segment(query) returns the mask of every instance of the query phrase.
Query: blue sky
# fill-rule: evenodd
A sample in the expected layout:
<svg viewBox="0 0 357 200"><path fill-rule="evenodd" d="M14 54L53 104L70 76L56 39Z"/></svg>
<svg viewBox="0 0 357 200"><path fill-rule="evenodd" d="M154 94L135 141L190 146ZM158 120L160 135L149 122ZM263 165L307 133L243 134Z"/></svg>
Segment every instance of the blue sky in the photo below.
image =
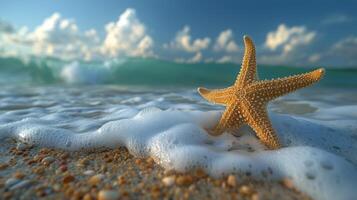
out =
<svg viewBox="0 0 357 200"><path fill-rule="evenodd" d="M252 37L257 47L258 61L265 64L316 65L357 66L357 3L353 1L246 1L194 1L190 0L172 1L163 0L143 1L128 0L124 1L87 1L83 0L71 1L67 0L43 1L0 1L0 41L2 45L0 52L5 55L21 55L28 54L58 56L67 59L99 59L125 56L154 57L182 62L240 62L243 49L242 36L246 34ZM53 25L49 27L43 26L46 19L51 19ZM12 31L6 31L6 27L11 27ZM109 31L107 24L113 24ZM125 21L130 25L121 25Z"/></svg>

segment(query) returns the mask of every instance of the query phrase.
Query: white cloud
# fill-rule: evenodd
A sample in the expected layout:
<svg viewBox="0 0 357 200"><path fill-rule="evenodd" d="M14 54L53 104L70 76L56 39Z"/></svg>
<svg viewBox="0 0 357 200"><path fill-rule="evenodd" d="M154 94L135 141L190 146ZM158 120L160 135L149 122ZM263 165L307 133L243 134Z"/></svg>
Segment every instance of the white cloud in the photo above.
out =
<svg viewBox="0 0 357 200"><path fill-rule="evenodd" d="M16 57L21 55L24 51L28 51L29 47L23 46L25 45L20 42L17 41L22 38L27 36L27 28L25 27L20 28L22 29L16 30L16 29L13 25L7 22L3 21L0 20L0 56L11 57Z"/></svg>
<svg viewBox="0 0 357 200"><path fill-rule="evenodd" d="M176 58L175 61L177 62L190 63L194 63L201 62L203 59L202 51L208 48L210 44L211 40L211 39L207 37L201 38L192 39L191 36L190 32L190 28L189 26L185 26L180 30L178 31L174 40L167 44L164 44L163 47L167 49L170 49L183 51L187 53L194 53L194 55L190 58Z"/></svg>
<svg viewBox="0 0 357 200"><path fill-rule="evenodd" d="M357 36L350 36L341 39L331 45L326 51L322 51L318 53L312 54L308 59L309 62L312 63L327 66L332 66L336 67L343 66L351 66L355 67L357 64Z"/></svg>
<svg viewBox="0 0 357 200"><path fill-rule="evenodd" d="M313 60L317 61L317 57L314 58L306 52L310 49L306 48L313 42L315 38L317 33L314 31L309 30L304 26L295 26L289 27L284 24L280 24L275 31L268 32L266 38L264 45L263 52L259 57L259 61L260 63L276 65L277 64L282 64L305 65Z"/></svg>
<svg viewBox="0 0 357 200"><path fill-rule="evenodd" d="M211 41L210 38L207 37L203 38L198 38L192 41L191 42L190 27L188 26L184 26L182 30L179 31L176 35L175 39L169 44L164 45L164 47L180 50L182 50L188 52L198 52L202 50L207 49Z"/></svg>
<svg viewBox="0 0 357 200"><path fill-rule="evenodd" d="M35 31L29 34L29 40L32 41L35 53L39 55L58 56L65 59L84 58L90 60L94 54L96 54L95 50L100 41L99 37L94 29L83 32L80 32L77 25L74 20L64 18L63 19L59 13L55 13L47 19L45 19L43 23L35 29Z"/></svg>
<svg viewBox="0 0 357 200"><path fill-rule="evenodd" d="M310 44L314 39L316 35L316 31L308 31L305 26L298 26L288 27L284 24L280 24L277 29L276 31L272 31L267 34L265 43L265 47L266 47L271 50L274 51L281 47L282 49L284 54L286 54L292 51L297 47Z"/></svg>
<svg viewBox="0 0 357 200"><path fill-rule="evenodd" d="M26 53L39 56L49 56L58 57L64 59L70 59L83 58L87 60L91 59L96 53L97 48L95 47L100 43L100 39L95 30L89 30L84 32L80 32L74 20L64 18L63 19L59 13L55 13L44 20L42 24L37 27L34 31L30 32L27 27L23 27L15 31L7 37L6 44L17 51L19 55Z"/></svg>
<svg viewBox="0 0 357 200"><path fill-rule="evenodd" d="M216 42L214 46L214 50L217 51L235 52L239 51L238 50L238 47L234 40L233 39L233 34L232 30L228 29L226 30L221 32L216 40Z"/></svg>
<svg viewBox="0 0 357 200"><path fill-rule="evenodd" d="M203 60L203 56L201 52L197 52L193 57L187 59L183 58L177 58L176 57L175 62L182 63L197 63L202 61Z"/></svg>
<svg viewBox="0 0 357 200"><path fill-rule="evenodd" d="M355 37L351 36L343 39L334 44L332 48L333 51L340 52L342 54L347 55L352 53L355 57L356 56L357 44L357 37Z"/></svg>
<svg viewBox="0 0 357 200"><path fill-rule="evenodd" d="M347 64L357 64L357 37L355 36L352 36L345 38L335 43L331 48L328 54L332 56L342 58L344 63Z"/></svg>
<svg viewBox="0 0 357 200"><path fill-rule="evenodd" d="M88 60L109 57L132 56L149 56L154 55L152 51L153 41L151 37L146 34L145 26L136 18L135 10L131 9L126 9L120 16L117 22L111 22L107 24L105 28L107 33L104 40L100 38L96 30L92 29L84 31L80 31L74 20L70 19L64 18L58 13L54 13L43 21L43 23L30 32L25 26L17 30L10 25L0 20L0 42L5 50L0 53L3 55L7 54L16 55L23 54L41 56L51 56L69 60L76 59L83 59Z"/></svg>
<svg viewBox="0 0 357 200"><path fill-rule="evenodd" d="M107 33L105 39L103 43L102 51L104 54L108 54L112 57L121 56L153 56L152 48L154 43L152 38L146 33L146 29L144 24L137 18L135 10L128 8L122 13L117 21L108 23L105 28Z"/></svg>
<svg viewBox="0 0 357 200"><path fill-rule="evenodd" d="M227 63L234 62L232 57L231 56L227 56L227 55L222 57L215 62L219 63Z"/></svg>
<svg viewBox="0 0 357 200"><path fill-rule="evenodd" d="M322 24L326 25L337 24L344 23L352 20L351 19L351 18L344 14L333 14L326 17L326 18L322 20Z"/></svg>
<svg viewBox="0 0 357 200"><path fill-rule="evenodd" d="M316 54L311 55L308 59L309 62L314 63L315 63L321 60L321 54L316 53Z"/></svg>
<svg viewBox="0 0 357 200"><path fill-rule="evenodd" d="M202 59L202 53L201 52L197 52L192 58L187 61L190 63L196 63L201 61Z"/></svg>

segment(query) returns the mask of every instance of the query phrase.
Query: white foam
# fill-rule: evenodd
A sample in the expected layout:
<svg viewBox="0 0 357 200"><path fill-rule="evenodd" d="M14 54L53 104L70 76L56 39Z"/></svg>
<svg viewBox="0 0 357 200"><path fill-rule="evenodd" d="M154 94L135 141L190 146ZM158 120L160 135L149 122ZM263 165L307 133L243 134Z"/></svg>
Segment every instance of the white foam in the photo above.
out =
<svg viewBox="0 0 357 200"><path fill-rule="evenodd" d="M47 147L51 147L68 150L74 150L104 147L114 148L120 146L126 146L133 155L141 157L152 156L154 160L165 168L186 171L199 167L204 169L211 175L216 177L231 173L248 173L258 179L279 179L285 177L291 177L296 186L316 199L334 199L349 200L356 197L357 173L356 167L352 163L357 164L356 147L356 141L350 138L339 130L301 118L295 118L285 115L279 115L271 113L273 123L285 148L267 152L255 137L251 130L244 127L239 131L243 136L237 137L230 134L224 134L218 137L209 136L205 130L211 128L216 124L220 116L221 111L212 111L206 112L169 110L163 111L158 108L146 108L141 111L128 107L123 108L111 110L112 114L101 119L103 122L109 121L95 131L86 132L84 127L90 126L90 122L83 120L72 124L80 127L80 134L66 129L58 128L65 119L59 115L48 115L42 118L27 118L20 121L6 123L0 126L0 138L9 137ZM253 152L247 151L247 146L254 150Z"/></svg>

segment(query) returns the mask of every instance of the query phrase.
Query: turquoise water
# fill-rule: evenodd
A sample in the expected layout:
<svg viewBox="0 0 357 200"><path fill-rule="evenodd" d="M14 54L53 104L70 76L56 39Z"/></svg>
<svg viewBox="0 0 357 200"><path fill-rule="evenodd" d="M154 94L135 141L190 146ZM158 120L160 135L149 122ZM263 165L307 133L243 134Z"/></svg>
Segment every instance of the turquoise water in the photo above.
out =
<svg viewBox="0 0 357 200"><path fill-rule="evenodd" d="M57 84L104 84L125 85L173 87L220 86L228 85L233 82L240 68L239 64L225 64L209 63L195 64L177 63L154 59L146 59L130 58L118 60L113 60L104 62L100 61L90 62L68 62L50 58L44 59L35 58L24 60L13 58L0 58L0 84L34 84L38 85ZM317 85L323 87L346 88L353 88L357 87L357 69L333 68L327 68L325 78ZM259 78L266 79L281 77L306 72L314 68L291 67L281 66L268 66L258 65Z"/></svg>

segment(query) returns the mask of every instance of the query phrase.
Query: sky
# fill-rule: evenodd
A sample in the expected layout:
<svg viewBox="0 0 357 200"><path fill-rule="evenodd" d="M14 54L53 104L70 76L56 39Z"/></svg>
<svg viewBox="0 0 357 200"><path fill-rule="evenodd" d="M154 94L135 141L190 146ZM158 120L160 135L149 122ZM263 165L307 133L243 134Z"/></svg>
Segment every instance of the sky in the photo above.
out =
<svg viewBox="0 0 357 200"><path fill-rule="evenodd" d="M326 0L304 1L299 0L279 1L259 1L255 0L247 1L229 0L225 1L159 0L122 0L118 1L110 0L105 1L85 0L48 0L6 1L0 0L0 56L47 56L56 57L67 60L102 60L123 57L149 57L180 62L192 63L203 62L240 62L244 48L242 40L244 35L249 35L254 41L256 45L258 63L273 65L315 66L320 65L340 67L350 66L357 67L357 1L330 1Z"/></svg>

